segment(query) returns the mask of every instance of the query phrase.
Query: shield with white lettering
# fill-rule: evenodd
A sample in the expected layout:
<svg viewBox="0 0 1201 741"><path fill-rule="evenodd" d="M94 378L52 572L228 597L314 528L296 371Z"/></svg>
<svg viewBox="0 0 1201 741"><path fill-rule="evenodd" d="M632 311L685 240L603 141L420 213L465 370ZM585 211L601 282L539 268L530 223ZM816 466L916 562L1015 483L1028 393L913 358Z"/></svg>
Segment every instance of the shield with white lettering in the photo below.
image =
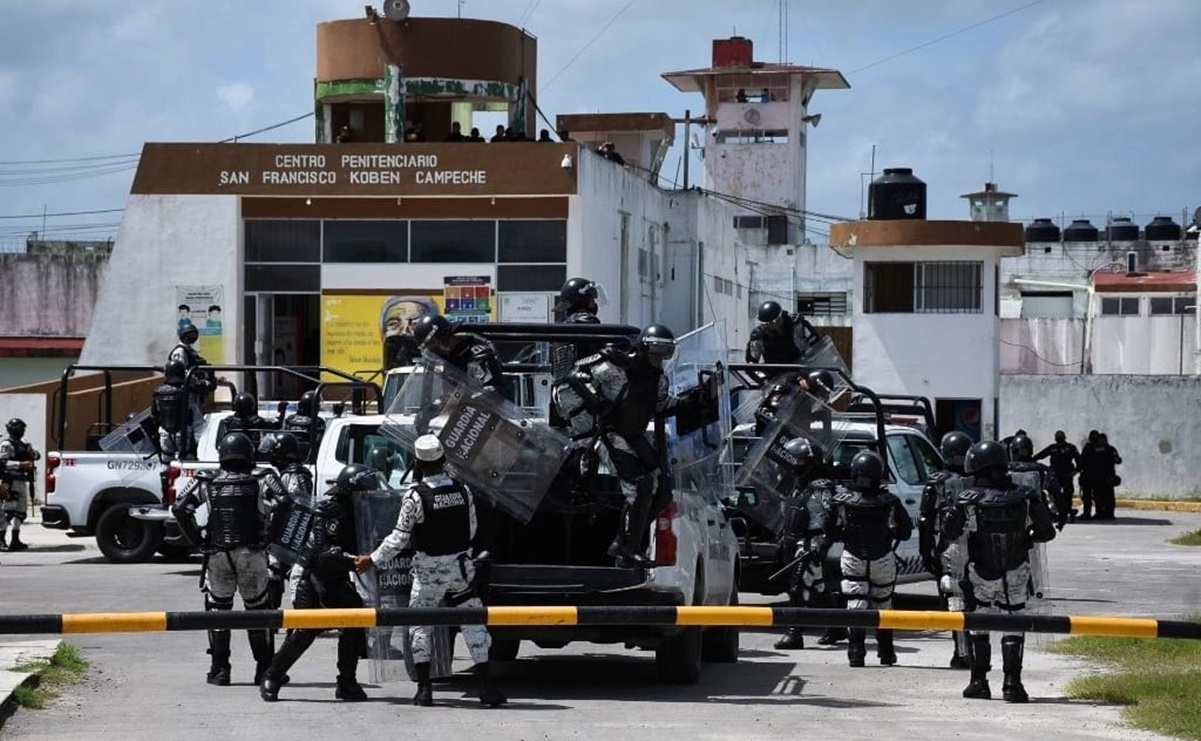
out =
<svg viewBox="0 0 1201 741"><path fill-rule="evenodd" d="M570 451L570 440L547 424L545 419L537 418L495 392L482 390L460 370L427 355L421 362L423 372L411 374L391 404L380 431L411 448L418 436L428 433L436 434L442 443L451 474L473 488L477 494L522 523L530 520Z"/></svg>
<svg viewBox="0 0 1201 741"><path fill-rule="evenodd" d="M123 483L127 484L147 475L148 471L157 470L162 466L157 454L158 450L157 431L154 425L150 408L130 417L131 418L98 441L99 448L105 452L126 454L109 460L109 466L115 476Z"/></svg>
<svg viewBox="0 0 1201 741"><path fill-rule="evenodd" d="M416 681L416 669L411 657L410 629L406 626L368 628L368 657L370 661L370 679L373 683L409 680ZM371 554L395 528L399 514L403 492L395 490L355 493L354 508L360 553ZM378 609L408 607L412 582L410 556L399 556L364 573L355 575L356 586L366 605ZM446 678L452 675L453 646L449 626L435 626L431 636L431 678Z"/></svg>
<svg viewBox="0 0 1201 741"><path fill-rule="evenodd" d="M311 506L288 496L279 503L277 512L274 516L277 523L268 551L285 567L290 568L297 562L302 551L312 525L314 515Z"/></svg>

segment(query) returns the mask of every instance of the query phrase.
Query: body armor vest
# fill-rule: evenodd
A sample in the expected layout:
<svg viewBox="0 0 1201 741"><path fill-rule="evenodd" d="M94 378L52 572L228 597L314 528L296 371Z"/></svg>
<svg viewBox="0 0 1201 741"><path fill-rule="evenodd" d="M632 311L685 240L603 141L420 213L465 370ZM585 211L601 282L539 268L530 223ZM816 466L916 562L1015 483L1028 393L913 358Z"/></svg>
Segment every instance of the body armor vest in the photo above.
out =
<svg viewBox="0 0 1201 741"><path fill-rule="evenodd" d="M883 490L869 495L855 490L843 490L836 497L836 503L843 508L845 522L843 539L846 551L859 558L869 560L881 558L892 550L893 533L891 518L895 498Z"/></svg>
<svg viewBox="0 0 1201 741"><path fill-rule="evenodd" d="M957 504L959 500L961 493L970 487L973 481L972 477L949 471L942 471L934 474L929 482L937 488L938 494L936 505L937 511L936 528L941 532L946 519Z"/></svg>
<svg viewBox="0 0 1201 741"><path fill-rule="evenodd" d="M1052 473L1050 469L1034 462L1020 462L1012 464L1009 471L1010 477L1013 481L1036 492L1041 496L1048 488L1048 478Z"/></svg>
<svg viewBox="0 0 1201 741"><path fill-rule="evenodd" d="M309 506L313 506L313 485L311 473L302 465L297 463L291 463L281 471L280 478L289 496L295 501Z"/></svg>
<svg viewBox="0 0 1201 741"><path fill-rule="evenodd" d="M469 496L464 486L442 475L434 479L434 486L423 482L417 484L414 488L422 503L423 522L418 525L414 534L414 548L431 556L453 555L471 549Z"/></svg>
<svg viewBox="0 0 1201 741"><path fill-rule="evenodd" d="M160 428L170 434L178 433L183 427L186 409L188 404L187 394L184 387L164 384L156 388L153 394L153 412L158 421Z"/></svg>
<svg viewBox="0 0 1201 741"><path fill-rule="evenodd" d="M10 437L5 439L13 452L11 460L20 461L36 461L37 457L32 447L28 442L16 440ZM35 471L31 469L17 469L19 470L5 472L6 479L16 482L34 483L35 478ZM0 472L5 467L0 463Z"/></svg>
<svg viewBox="0 0 1201 741"><path fill-rule="evenodd" d="M795 324L787 320L781 332L769 332L757 326L753 331L757 333L763 349L762 362L769 364L789 364L798 362L803 354L794 341Z"/></svg>
<svg viewBox="0 0 1201 741"><path fill-rule="evenodd" d="M265 538L265 522L259 508L259 483L253 475L224 472L208 483L210 490L208 495L209 515L207 529L207 539L211 547L227 551L243 546L260 546Z"/></svg>
<svg viewBox="0 0 1201 741"><path fill-rule="evenodd" d="M625 391L605 421L607 426L628 440L644 437L649 424L654 417L658 403L660 382L662 378L662 371L640 361L636 361L625 369L627 379Z"/></svg>
<svg viewBox="0 0 1201 741"><path fill-rule="evenodd" d="M961 496L961 502L974 510L976 529L968 535L969 557L980 576L986 579L997 579L1028 561L1031 542L1028 530L1029 503L1028 490L1019 486L1005 489L977 488L966 490Z"/></svg>

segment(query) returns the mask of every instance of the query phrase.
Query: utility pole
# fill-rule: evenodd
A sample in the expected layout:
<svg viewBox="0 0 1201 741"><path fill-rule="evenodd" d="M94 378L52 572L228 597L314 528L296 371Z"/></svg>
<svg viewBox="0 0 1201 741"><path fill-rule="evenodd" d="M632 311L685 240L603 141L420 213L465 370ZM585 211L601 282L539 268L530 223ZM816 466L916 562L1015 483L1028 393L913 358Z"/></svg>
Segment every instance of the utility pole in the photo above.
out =
<svg viewBox="0 0 1201 741"><path fill-rule="evenodd" d="M680 119L671 119L673 123L680 123L684 124L685 149L682 167L683 171L683 189L687 190L690 186L689 177L689 162L691 143L691 124L707 125L715 123L715 119L703 118L692 118L690 109L686 109L684 118Z"/></svg>

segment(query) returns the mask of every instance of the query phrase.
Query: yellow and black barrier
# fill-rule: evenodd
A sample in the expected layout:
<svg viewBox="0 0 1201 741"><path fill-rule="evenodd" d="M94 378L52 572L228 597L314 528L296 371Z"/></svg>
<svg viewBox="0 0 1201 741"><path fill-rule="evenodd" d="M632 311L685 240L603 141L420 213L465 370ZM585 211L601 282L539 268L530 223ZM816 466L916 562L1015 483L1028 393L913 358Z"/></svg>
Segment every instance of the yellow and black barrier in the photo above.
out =
<svg viewBox="0 0 1201 741"><path fill-rule="evenodd" d="M496 606L485 608L318 609L314 610L92 613L0 615L0 634L59 634L218 630L367 628L389 626L485 624L490 627L635 625L646 626L843 627L912 631L1018 631L1036 633L1190 639L1201 639L1201 623L1147 618L1043 615L1030 613L1004 614L926 611L821 609L786 607L695 607L575 607L555 606L533 607Z"/></svg>

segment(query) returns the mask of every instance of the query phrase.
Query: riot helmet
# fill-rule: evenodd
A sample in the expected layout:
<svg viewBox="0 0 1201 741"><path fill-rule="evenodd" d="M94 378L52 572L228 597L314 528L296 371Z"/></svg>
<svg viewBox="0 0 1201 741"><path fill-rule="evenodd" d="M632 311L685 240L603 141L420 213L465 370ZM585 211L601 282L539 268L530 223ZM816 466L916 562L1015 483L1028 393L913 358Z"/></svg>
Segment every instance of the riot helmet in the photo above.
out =
<svg viewBox="0 0 1201 741"><path fill-rule="evenodd" d="M850 470L851 476L851 487L860 491L867 492L879 489L884 479L885 469L883 460L875 451L863 450L856 455L852 461Z"/></svg>
<svg viewBox="0 0 1201 741"><path fill-rule="evenodd" d="M336 493L347 495L359 491L374 491L378 485L378 472L369 466L359 463L352 463L344 467L340 472L336 480Z"/></svg>
<svg viewBox="0 0 1201 741"><path fill-rule="evenodd" d="M231 433L224 436L218 444L217 448L218 458L221 468L233 471L248 471L252 468L255 452L254 444L248 436L242 433Z"/></svg>
<svg viewBox="0 0 1201 741"><path fill-rule="evenodd" d="M965 472L977 477L998 479L1005 474L1009 460L1008 454L1005 448L1001 443L994 441L982 441L972 445L965 457Z"/></svg>
<svg viewBox="0 0 1201 741"><path fill-rule="evenodd" d="M955 430L945 434L942 438L940 444L940 450L947 464L953 469L962 470L965 464L965 457L972 445L972 441L968 434Z"/></svg>
<svg viewBox="0 0 1201 741"><path fill-rule="evenodd" d="M793 459L796 470L801 473L808 471L821 464L824 458L824 454L820 445L806 438L798 436L787 441L783 446L784 451Z"/></svg>
<svg viewBox="0 0 1201 741"><path fill-rule="evenodd" d="M317 410L316 395L312 390L303 392L297 403L297 414L311 417L316 416Z"/></svg>
<svg viewBox="0 0 1201 741"><path fill-rule="evenodd" d="M6 424L5 428L10 437L18 440L22 438L26 431L27 427L25 421L19 418L11 418Z"/></svg>
<svg viewBox="0 0 1201 741"><path fill-rule="evenodd" d="M1034 453L1034 448L1033 441L1028 436L1022 435L1018 435L1011 441L1009 450L1011 461L1016 462L1027 462L1032 460Z"/></svg>
<svg viewBox="0 0 1201 741"><path fill-rule="evenodd" d="M828 399L833 395L835 388L835 380L833 374L826 370L813 370L806 376L806 383L808 392L818 398L824 400Z"/></svg>
<svg viewBox="0 0 1201 741"><path fill-rule="evenodd" d="M199 332L195 325L190 322L178 326L178 339L186 344L190 345L196 342L199 336Z"/></svg>
<svg viewBox="0 0 1201 741"><path fill-rule="evenodd" d="M186 366L183 361L176 359L172 359L167 362L164 367L164 376L166 381L173 382L171 381L182 383L186 377Z"/></svg>
<svg viewBox="0 0 1201 741"><path fill-rule="evenodd" d="M274 462L294 462L302 459L298 441L292 433L284 431L271 433L264 436L260 444L258 452L263 457Z"/></svg>
<svg viewBox="0 0 1201 741"><path fill-rule="evenodd" d="M637 342L637 349L653 366L660 367L675 354L676 340L674 333L666 326L659 324L650 324L642 331Z"/></svg>
<svg viewBox="0 0 1201 741"><path fill-rule="evenodd" d="M440 344L446 341L454 331L448 319L440 315L431 315L427 314L417 321L413 330L413 338L419 348L424 349L432 342Z"/></svg>
<svg viewBox="0 0 1201 741"><path fill-rule="evenodd" d="M760 305L757 315L760 323L771 323L783 315L783 307L777 301L766 301Z"/></svg>
<svg viewBox="0 0 1201 741"><path fill-rule="evenodd" d="M583 277L575 277L568 280L562 287L555 307L556 311L570 313L581 311L587 311L596 314L598 307L606 303L603 288L598 284Z"/></svg>
<svg viewBox="0 0 1201 741"><path fill-rule="evenodd" d="M235 395L232 404L234 415L241 418L248 418L254 415L257 410L257 401L253 395L247 392L240 392Z"/></svg>

